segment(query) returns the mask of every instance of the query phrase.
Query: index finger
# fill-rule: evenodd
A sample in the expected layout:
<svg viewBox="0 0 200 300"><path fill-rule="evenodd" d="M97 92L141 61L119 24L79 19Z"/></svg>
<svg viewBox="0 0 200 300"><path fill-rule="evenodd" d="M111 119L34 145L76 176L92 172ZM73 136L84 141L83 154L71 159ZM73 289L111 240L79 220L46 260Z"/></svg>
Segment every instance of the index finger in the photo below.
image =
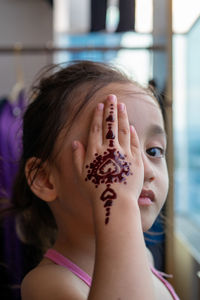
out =
<svg viewBox="0 0 200 300"><path fill-rule="evenodd" d="M103 116L104 104L99 102L94 110L94 113L90 127L89 131L88 144L88 149L95 149L102 145L102 126Z"/></svg>

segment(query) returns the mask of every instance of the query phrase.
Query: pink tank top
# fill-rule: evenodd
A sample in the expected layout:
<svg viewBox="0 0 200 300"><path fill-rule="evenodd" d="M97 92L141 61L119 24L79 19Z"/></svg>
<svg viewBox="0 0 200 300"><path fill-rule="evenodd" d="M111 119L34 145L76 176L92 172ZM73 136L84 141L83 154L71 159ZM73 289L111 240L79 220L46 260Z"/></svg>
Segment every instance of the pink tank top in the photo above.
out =
<svg viewBox="0 0 200 300"><path fill-rule="evenodd" d="M67 268L78 277L81 279L90 287L91 285L92 280L90 276L76 265L57 251L53 249L49 249L45 254L44 257L48 258L49 259L58 265L62 266ZM151 270L154 275L160 280L162 281L162 282L166 287L169 291L171 295L174 300L180 300L178 296L176 294L173 288L168 281L163 278L163 274L165 276L167 275L161 272L160 272L151 266Z"/></svg>

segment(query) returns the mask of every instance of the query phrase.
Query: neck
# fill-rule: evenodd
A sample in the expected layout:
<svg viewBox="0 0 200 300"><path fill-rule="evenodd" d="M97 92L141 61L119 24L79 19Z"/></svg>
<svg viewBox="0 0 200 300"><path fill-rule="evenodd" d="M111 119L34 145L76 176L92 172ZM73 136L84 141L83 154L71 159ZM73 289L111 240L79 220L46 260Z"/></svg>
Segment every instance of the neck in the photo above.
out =
<svg viewBox="0 0 200 300"><path fill-rule="evenodd" d="M81 223L81 219L77 221L77 218L71 217L65 217L65 221L63 222L59 219L58 226L58 233L56 241L53 248L69 259L82 269L89 275L92 276L94 267L95 255L95 243L94 232L90 229L93 228L93 224L85 224Z"/></svg>

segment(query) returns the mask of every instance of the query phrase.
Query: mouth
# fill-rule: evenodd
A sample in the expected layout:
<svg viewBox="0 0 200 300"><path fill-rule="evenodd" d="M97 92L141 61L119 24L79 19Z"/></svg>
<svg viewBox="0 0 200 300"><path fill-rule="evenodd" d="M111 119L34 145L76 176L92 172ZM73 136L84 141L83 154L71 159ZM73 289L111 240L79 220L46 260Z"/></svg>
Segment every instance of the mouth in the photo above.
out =
<svg viewBox="0 0 200 300"><path fill-rule="evenodd" d="M148 206L152 205L155 200L155 196L153 191L151 190L145 190L143 189L139 197L138 202L139 206Z"/></svg>

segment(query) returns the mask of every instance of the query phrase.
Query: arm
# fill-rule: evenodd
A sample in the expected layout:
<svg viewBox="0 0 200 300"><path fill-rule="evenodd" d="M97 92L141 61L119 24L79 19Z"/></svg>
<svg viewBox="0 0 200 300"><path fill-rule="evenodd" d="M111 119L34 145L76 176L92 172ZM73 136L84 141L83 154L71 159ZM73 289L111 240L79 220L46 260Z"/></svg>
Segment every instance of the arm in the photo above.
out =
<svg viewBox="0 0 200 300"><path fill-rule="evenodd" d="M76 148L74 151L74 160L77 171L80 176L81 186L90 199L93 210L96 238L96 255L94 273L92 286L87 300L98 300L107 299L111 300L122 299L138 299L147 300L155 299L152 278L148 262L141 223L140 212L137 201L141 191L143 183L143 167L138 137L134 129L130 129L126 109L120 110L120 105L117 106L114 96L109 96L102 111L102 104L95 111L90 131L87 150L86 153L81 143L76 142Z"/></svg>

